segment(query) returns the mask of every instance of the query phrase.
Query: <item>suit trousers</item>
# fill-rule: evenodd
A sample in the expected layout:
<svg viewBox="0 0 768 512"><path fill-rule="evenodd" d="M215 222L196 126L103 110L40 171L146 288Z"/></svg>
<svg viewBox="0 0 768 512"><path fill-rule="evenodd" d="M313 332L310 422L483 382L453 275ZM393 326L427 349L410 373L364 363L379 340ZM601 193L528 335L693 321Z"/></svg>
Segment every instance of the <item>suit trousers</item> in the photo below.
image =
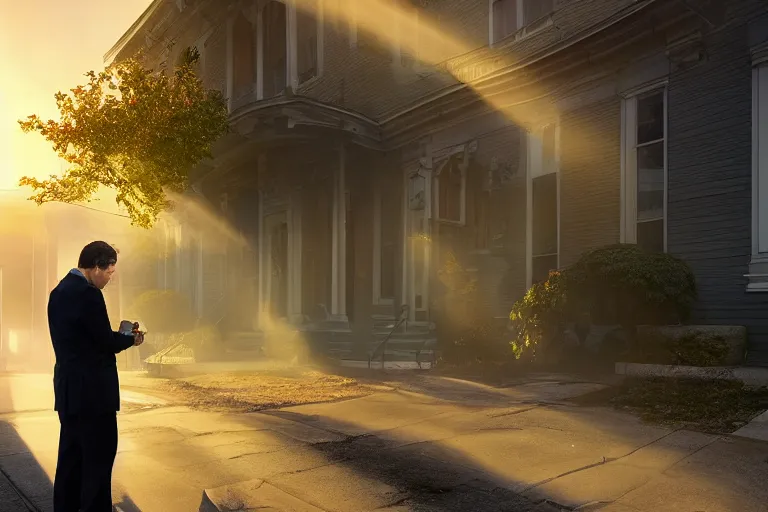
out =
<svg viewBox="0 0 768 512"><path fill-rule="evenodd" d="M66 415L59 412L60 426L60 435L57 466L54 483L54 512L109 512L113 511L111 491L112 470L117 450L118 437L116 413Z"/></svg>

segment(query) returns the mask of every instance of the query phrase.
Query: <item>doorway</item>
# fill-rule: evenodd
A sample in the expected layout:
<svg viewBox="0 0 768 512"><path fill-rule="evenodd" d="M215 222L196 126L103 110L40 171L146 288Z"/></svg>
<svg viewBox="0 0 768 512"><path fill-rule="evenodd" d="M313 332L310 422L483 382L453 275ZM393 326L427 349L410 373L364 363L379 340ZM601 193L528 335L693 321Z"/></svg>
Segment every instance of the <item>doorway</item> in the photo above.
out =
<svg viewBox="0 0 768 512"><path fill-rule="evenodd" d="M283 219L271 225L269 243L270 248L269 252L270 258L269 271L269 312L273 318L277 318L284 319L288 317L288 223Z"/></svg>

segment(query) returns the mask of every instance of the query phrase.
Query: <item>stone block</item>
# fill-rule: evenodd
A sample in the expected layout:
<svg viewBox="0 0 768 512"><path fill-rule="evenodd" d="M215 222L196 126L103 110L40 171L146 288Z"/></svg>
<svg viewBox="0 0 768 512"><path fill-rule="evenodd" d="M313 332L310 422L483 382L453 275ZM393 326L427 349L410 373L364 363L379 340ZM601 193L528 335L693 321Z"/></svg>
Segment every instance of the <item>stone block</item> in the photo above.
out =
<svg viewBox="0 0 768 512"><path fill-rule="evenodd" d="M725 366L735 366L740 365L744 362L746 350L747 333L745 326L709 325L676 325L674 326L638 326L638 338L642 339L644 335L655 333L671 340L676 340L688 335L697 334L703 337L721 337L729 345L729 352L723 364Z"/></svg>

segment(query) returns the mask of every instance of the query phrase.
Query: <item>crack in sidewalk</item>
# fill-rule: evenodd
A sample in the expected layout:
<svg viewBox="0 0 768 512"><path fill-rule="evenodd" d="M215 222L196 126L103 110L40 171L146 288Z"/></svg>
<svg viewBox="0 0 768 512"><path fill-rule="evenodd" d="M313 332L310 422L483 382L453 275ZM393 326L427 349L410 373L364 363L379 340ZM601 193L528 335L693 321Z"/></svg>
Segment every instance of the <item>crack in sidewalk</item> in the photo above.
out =
<svg viewBox="0 0 768 512"><path fill-rule="evenodd" d="M670 432L619 457L612 458L602 457L602 461L590 464L571 470L565 472L555 476L536 483L522 490L521 493L526 493L532 490L554 481L567 476L591 469L595 467L622 460L634 454L663 440L682 429L678 429Z"/></svg>

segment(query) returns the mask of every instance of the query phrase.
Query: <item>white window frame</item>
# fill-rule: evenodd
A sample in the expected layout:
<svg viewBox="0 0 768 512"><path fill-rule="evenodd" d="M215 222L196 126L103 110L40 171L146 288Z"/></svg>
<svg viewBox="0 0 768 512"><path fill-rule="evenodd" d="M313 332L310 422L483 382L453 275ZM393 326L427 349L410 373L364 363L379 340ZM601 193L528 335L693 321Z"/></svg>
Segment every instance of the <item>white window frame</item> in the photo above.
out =
<svg viewBox="0 0 768 512"><path fill-rule="evenodd" d="M517 39L523 38L536 32L552 25L552 14L557 6L557 2L553 0L553 9L549 14L525 24L525 9L524 0L515 0L517 12L517 26L515 30L497 39L494 30L495 22L493 13L494 9L494 3L498 0L489 0L489 45L492 46L513 36ZM530 25L534 25L531 30L527 30ZM535 23L541 21L541 23Z"/></svg>
<svg viewBox="0 0 768 512"><path fill-rule="evenodd" d="M752 235L752 253L749 272L746 276L748 278L747 291L752 292L768 292L768 42L752 50L753 65L752 80Z"/></svg>
<svg viewBox="0 0 768 512"><path fill-rule="evenodd" d="M287 0L289 7L293 14L289 17L288 36L288 47L293 49L289 51L290 59L289 71L290 73L289 82L294 90L308 85L319 79L323 72L324 66L324 34L325 18L324 13L325 9L324 0L315 0L317 4L316 20L317 48L316 63L317 61L317 70L315 76L303 82L299 83L298 65L298 40L297 25L298 19L296 13L297 0Z"/></svg>
<svg viewBox="0 0 768 512"><path fill-rule="evenodd" d="M533 255L533 179L551 174L556 174L557 239L557 268L560 268L561 252L561 148L561 121L557 119L539 126L529 132L521 132L521 150L525 152L526 168L526 288L532 287L533 268L533 258L552 255ZM543 169L543 138L545 129L552 126L555 128L554 155L554 164L552 169Z"/></svg>
<svg viewBox="0 0 768 512"><path fill-rule="evenodd" d="M447 154L441 155L438 159L433 156L433 165L435 170L433 180L434 214L435 219L438 223L466 226L466 206L467 184L467 172L469 164L470 151L466 146L462 145L454 148L451 148ZM445 219L441 217L440 206L440 176L444 167L448 165L452 157L463 153L463 160L459 167L461 174L460 204L459 207L460 211L459 220L449 219Z"/></svg>
<svg viewBox="0 0 768 512"><path fill-rule="evenodd" d="M637 244L637 238L637 127L637 101L640 96L663 89L664 109L664 136L663 140L664 190L663 221L663 249L666 253L668 249L668 144L669 140L668 123L668 80L664 78L628 91L623 94L621 114L621 193L620 232L620 243ZM658 143L658 140L644 143L643 146Z"/></svg>
<svg viewBox="0 0 768 512"><path fill-rule="evenodd" d="M317 72L315 76L299 84L298 67L297 1L298 0L274 0L286 5L286 82L294 91L315 81L324 73L324 0L316 0L318 8L316 19L317 23ZM242 11L243 15L250 21L256 32L256 79L255 90L257 100L270 99L264 97L264 22L263 15L264 9L269 2L265 0L254 4L252 12ZM229 17L227 23L227 86L229 108L232 108L232 96L234 84L234 62L233 25L236 15Z"/></svg>

